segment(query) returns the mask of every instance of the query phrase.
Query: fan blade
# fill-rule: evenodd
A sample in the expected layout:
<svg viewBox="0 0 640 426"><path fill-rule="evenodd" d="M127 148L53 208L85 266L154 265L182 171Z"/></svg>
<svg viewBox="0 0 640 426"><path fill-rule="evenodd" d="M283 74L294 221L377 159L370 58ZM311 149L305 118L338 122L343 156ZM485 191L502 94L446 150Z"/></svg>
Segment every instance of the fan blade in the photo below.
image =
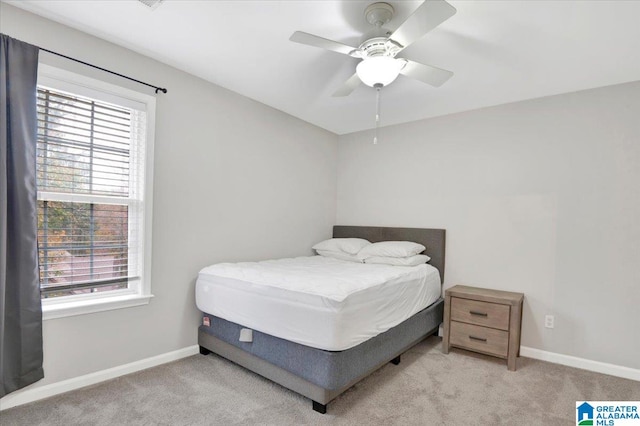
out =
<svg viewBox="0 0 640 426"><path fill-rule="evenodd" d="M452 77L454 73L450 71L431 66L408 60L402 58L402 60L406 61L406 66L399 72L408 77L410 77L428 84L435 87L438 87L445 83L448 79Z"/></svg>
<svg viewBox="0 0 640 426"><path fill-rule="evenodd" d="M359 51L353 47L334 41L300 31L295 31L290 38L290 41L321 48L351 56L358 57L360 56L354 54Z"/></svg>
<svg viewBox="0 0 640 426"><path fill-rule="evenodd" d="M356 73L345 82L332 96L335 97L340 97L347 96L350 94L360 85L361 81Z"/></svg>
<svg viewBox="0 0 640 426"><path fill-rule="evenodd" d="M393 42L399 45L402 50L448 19L456 13L456 9L444 0L425 0L423 4L417 8L414 13L388 38Z"/></svg>

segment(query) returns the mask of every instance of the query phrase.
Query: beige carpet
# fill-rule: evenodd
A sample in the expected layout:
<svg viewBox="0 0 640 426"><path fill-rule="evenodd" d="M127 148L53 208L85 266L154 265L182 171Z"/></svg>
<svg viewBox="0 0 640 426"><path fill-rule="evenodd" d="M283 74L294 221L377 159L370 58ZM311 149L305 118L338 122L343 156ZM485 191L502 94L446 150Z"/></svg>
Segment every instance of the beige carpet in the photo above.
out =
<svg viewBox="0 0 640 426"><path fill-rule="evenodd" d="M640 382L632 381L520 357L517 372L508 372L504 361L463 351L452 351L448 356L440 352L441 338L432 337L405 353L399 366L389 364L359 383L328 405L328 412L324 416L311 410L311 401L214 355L195 356L38 402L0 412L0 424L5 425L215 425L250 424L294 425L306 424L375 425L575 425L575 402L587 400L640 400Z"/></svg>

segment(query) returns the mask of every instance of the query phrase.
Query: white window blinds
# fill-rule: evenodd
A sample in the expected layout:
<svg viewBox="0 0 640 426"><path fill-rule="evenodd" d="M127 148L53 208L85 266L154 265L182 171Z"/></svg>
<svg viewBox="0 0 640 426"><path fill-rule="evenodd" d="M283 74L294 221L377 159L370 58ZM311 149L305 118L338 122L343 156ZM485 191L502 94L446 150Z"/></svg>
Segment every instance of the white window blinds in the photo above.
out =
<svg viewBox="0 0 640 426"><path fill-rule="evenodd" d="M41 290L43 297L51 297L128 289L136 286L141 276L144 165L145 113L117 103L109 103L44 87L38 87L38 134L37 157L39 252Z"/></svg>

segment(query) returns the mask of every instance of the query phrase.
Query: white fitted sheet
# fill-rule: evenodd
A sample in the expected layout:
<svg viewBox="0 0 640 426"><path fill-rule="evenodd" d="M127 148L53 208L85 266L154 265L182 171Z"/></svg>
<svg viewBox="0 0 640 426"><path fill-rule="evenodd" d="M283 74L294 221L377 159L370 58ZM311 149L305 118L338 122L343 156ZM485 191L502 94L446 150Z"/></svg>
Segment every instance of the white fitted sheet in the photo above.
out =
<svg viewBox="0 0 640 426"><path fill-rule="evenodd" d="M344 350L357 345L395 326L436 301L442 295L439 270L427 264L412 267L357 263L319 256L312 256L253 262L215 264L201 270L196 283L196 304L201 311L261 332L315 348L334 351Z"/></svg>

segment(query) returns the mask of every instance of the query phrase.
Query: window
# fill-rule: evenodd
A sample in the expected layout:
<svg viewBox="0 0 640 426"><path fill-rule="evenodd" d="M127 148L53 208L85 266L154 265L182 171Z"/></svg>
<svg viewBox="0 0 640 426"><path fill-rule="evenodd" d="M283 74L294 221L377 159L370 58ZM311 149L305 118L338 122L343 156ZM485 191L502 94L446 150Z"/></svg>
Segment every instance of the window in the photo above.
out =
<svg viewBox="0 0 640 426"><path fill-rule="evenodd" d="M145 225L150 224L150 180L153 125L154 101L152 97L41 65L37 98L38 112L37 173L38 197L38 239L40 283L45 318L70 315L147 303L150 296L149 270L150 231Z"/></svg>

